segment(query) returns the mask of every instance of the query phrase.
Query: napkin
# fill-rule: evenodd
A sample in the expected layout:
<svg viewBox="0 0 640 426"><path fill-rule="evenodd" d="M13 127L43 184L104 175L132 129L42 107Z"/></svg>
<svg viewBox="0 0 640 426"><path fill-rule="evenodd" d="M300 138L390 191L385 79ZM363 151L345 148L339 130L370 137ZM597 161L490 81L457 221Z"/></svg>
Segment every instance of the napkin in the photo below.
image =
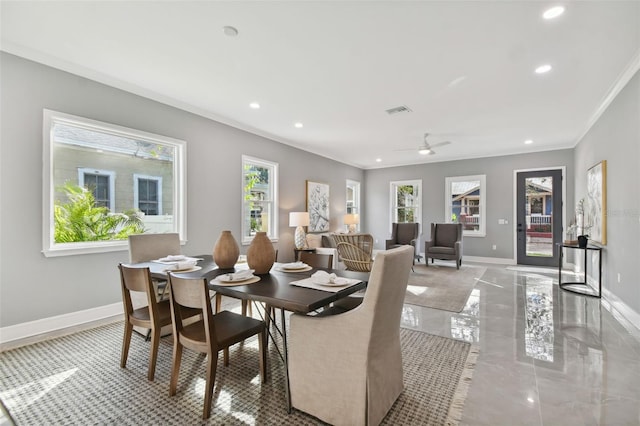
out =
<svg viewBox="0 0 640 426"><path fill-rule="evenodd" d="M231 281L240 281L248 279L253 277L253 275L254 269L250 269L248 270L244 270L233 273L230 273L222 276L222 278Z"/></svg>
<svg viewBox="0 0 640 426"><path fill-rule="evenodd" d="M318 271L311 275L311 278L312 276L314 282L320 284L324 284L333 283L336 281L337 277L335 273L328 273L325 271Z"/></svg>
<svg viewBox="0 0 640 426"><path fill-rule="evenodd" d="M192 268L196 265L197 261L185 261L181 262L177 262L171 265L167 265L167 266L166 270L171 271L176 271L188 269Z"/></svg>
<svg viewBox="0 0 640 426"><path fill-rule="evenodd" d="M184 255L169 255L163 258L157 260L159 261L162 262L178 262L182 261L187 260L187 257Z"/></svg>
<svg viewBox="0 0 640 426"><path fill-rule="evenodd" d="M305 267L308 266L308 265L301 261L296 261L298 262L287 263L282 265L283 268L288 269L300 269Z"/></svg>

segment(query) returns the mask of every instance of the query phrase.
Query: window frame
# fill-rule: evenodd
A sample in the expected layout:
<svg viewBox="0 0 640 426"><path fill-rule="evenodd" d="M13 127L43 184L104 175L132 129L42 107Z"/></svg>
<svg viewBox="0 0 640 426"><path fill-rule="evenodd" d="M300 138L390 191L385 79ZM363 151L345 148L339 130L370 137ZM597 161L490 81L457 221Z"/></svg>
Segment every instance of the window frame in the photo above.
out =
<svg viewBox="0 0 640 426"><path fill-rule="evenodd" d="M270 169L269 184L269 191L272 197L272 201L266 200L266 202L271 204L273 214L269 214L269 228L270 232L266 232L268 237L272 242L277 242L279 235L278 231L279 217L278 186L279 164L274 162L246 155L242 155L241 170L241 245L249 245L253 240L254 236L248 235L250 231L246 228L250 221L251 210L249 204L252 200L247 200L245 196L245 165L251 165ZM250 212L247 218L247 212Z"/></svg>
<svg viewBox="0 0 640 426"><path fill-rule="evenodd" d="M486 175L482 174L482 175L459 176L447 177L445 179L445 223L453 223L452 218L453 209L452 202L452 192L451 187L454 182L480 181L478 197L479 199L479 230L467 230L463 229L463 235L470 237L486 237ZM472 207L477 208L477 206Z"/></svg>
<svg viewBox="0 0 640 426"><path fill-rule="evenodd" d="M163 214L163 194L162 190L163 178L162 176L155 176L133 173L133 180L134 184L133 193L134 197L133 208L139 209L139 180L141 179L153 181L156 181L157 185L158 205L157 214L154 216L159 216Z"/></svg>
<svg viewBox="0 0 640 426"><path fill-rule="evenodd" d="M90 119L43 108L43 172L42 251L45 257L65 256L128 250L128 240L122 240L64 243L54 243L54 209L55 193L53 173L54 169L54 135L53 128L55 124L59 123L80 128L91 131L102 133L169 146L174 149L173 171L172 169L174 187L172 204L173 210L173 232L179 233L182 244L187 240L187 227L186 223L187 209L186 142L181 140L113 124ZM97 148L96 153L101 153Z"/></svg>
<svg viewBox="0 0 640 426"><path fill-rule="evenodd" d="M115 183L116 173L113 171L83 167L79 167L78 170L78 182L79 186L84 187L85 185L85 175L88 174L102 176L109 176L109 210L113 212L116 208L115 199Z"/></svg>
<svg viewBox="0 0 640 426"><path fill-rule="evenodd" d="M358 181L347 179L346 181L345 204L345 214L358 214L362 221L361 202L361 183ZM349 200L348 196L349 188L351 188L354 195L354 200ZM360 232L360 221L356 226L356 232ZM353 201L353 205L349 206L349 201ZM348 211L351 207L352 211ZM355 211L352 210L355 209Z"/></svg>
<svg viewBox="0 0 640 426"><path fill-rule="evenodd" d="M390 205L391 209L390 217L391 219L389 226L390 230L393 223L398 223L397 190L398 187L403 186L412 186L417 187L418 191L414 215L415 223L422 224L422 204L423 200L422 193L422 179L415 179L411 180L390 181L390 195L391 201Z"/></svg>

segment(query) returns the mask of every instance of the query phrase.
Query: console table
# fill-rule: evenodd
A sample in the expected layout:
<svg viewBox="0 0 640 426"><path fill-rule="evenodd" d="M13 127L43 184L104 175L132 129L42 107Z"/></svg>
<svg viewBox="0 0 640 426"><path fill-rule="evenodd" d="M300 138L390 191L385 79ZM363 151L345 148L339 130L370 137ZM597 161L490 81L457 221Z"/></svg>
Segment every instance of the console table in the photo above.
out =
<svg viewBox="0 0 640 426"><path fill-rule="evenodd" d="M602 247L588 245L585 247L581 247L577 245L559 243L555 245L559 246L559 286L564 290L583 295L594 297L601 298L602 276ZM563 265L564 249L568 249L582 251L584 263L584 280L575 282L562 282L562 271ZM588 284L588 264L589 252L597 253L598 257L598 271L597 294L595 289ZM584 288L575 288L572 286L584 286Z"/></svg>

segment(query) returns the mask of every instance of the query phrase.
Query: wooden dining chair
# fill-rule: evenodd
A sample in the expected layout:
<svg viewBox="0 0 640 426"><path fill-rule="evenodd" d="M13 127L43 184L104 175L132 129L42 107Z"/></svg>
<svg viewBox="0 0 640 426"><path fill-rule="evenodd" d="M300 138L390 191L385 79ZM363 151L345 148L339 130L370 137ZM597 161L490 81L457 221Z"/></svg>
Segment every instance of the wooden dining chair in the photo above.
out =
<svg viewBox="0 0 640 426"><path fill-rule="evenodd" d="M209 291L206 278L182 278L169 273L169 289L174 340L171 377L170 382L170 397L176 394L183 347L208 355L203 414L203 419L207 419L210 415L219 351L224 350L224 366L229 365L229 347L254 335L258 335L260 376L263 384L266 380L266 370L265 323L256 319L237 314L229 311L223 311L214 315L212 309L209 297ZM188 325L184 323L184 311L190 308L198 308L202 310L203 316L202 320Z"/></svg>
<svg viewBox="0 0 640 426"><path fill-rule="evenodd" d="M333 255L329 254L321 254L309 252L300 252L299 260L312 267L313 268L331 269L333 264Z"/></svg>
<svg viewBox="0 0 640 426"><path fill-rule="evenodd" d="M149 268L132 267L119 263L123 304L124 306L125 324L120 366L125 369L134 325L150 330L151 349L149 361L148 379L153 381L154 377L161 331L162 327L172 324L169 300L158 301L155 295L155 291L152 281ZM132 301L132 292L137 292L145 297L147 305L135 308ZM185 319L200 315L201 311L192 309L184 313Z"/></svg>

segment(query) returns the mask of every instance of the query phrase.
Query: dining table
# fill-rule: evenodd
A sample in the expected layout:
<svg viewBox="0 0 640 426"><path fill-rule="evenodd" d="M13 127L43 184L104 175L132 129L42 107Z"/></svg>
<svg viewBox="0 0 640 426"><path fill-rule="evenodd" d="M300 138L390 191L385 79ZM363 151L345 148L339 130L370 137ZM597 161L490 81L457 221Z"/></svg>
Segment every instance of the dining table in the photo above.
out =
<svg viewBox="0 0 640 426"><path fill-rule="evenodd" d="M237 283L224 282L219 279L226 274L231 274L248 269L247 263L237 263L233 269L219 269L210 255L197 255L191 257L199 259L193 271L172 271L182 277L206 278L210 289L222 295L254 303L258 311L267 325L268 333L284 365L287 411L291 413L291 401L288 366L288 355L286 313L311 314L329 306L334 302L364 290L369 280L369 272L364 272L311 268L303 268L296 270L286 270L281 263L275 263L268 274L255 275L260 279L247 284L241 281ZM309 279L320 270L348 280L353 284L338 288L311 288L298 285L300 281ZM152 277L162 279L167 277L167 265L152 261L135 264L141 267L149 267ZM283 348L278 347L272 328L280 338ZM275 310L280 310L280 324L278 325Z"/></svg>

